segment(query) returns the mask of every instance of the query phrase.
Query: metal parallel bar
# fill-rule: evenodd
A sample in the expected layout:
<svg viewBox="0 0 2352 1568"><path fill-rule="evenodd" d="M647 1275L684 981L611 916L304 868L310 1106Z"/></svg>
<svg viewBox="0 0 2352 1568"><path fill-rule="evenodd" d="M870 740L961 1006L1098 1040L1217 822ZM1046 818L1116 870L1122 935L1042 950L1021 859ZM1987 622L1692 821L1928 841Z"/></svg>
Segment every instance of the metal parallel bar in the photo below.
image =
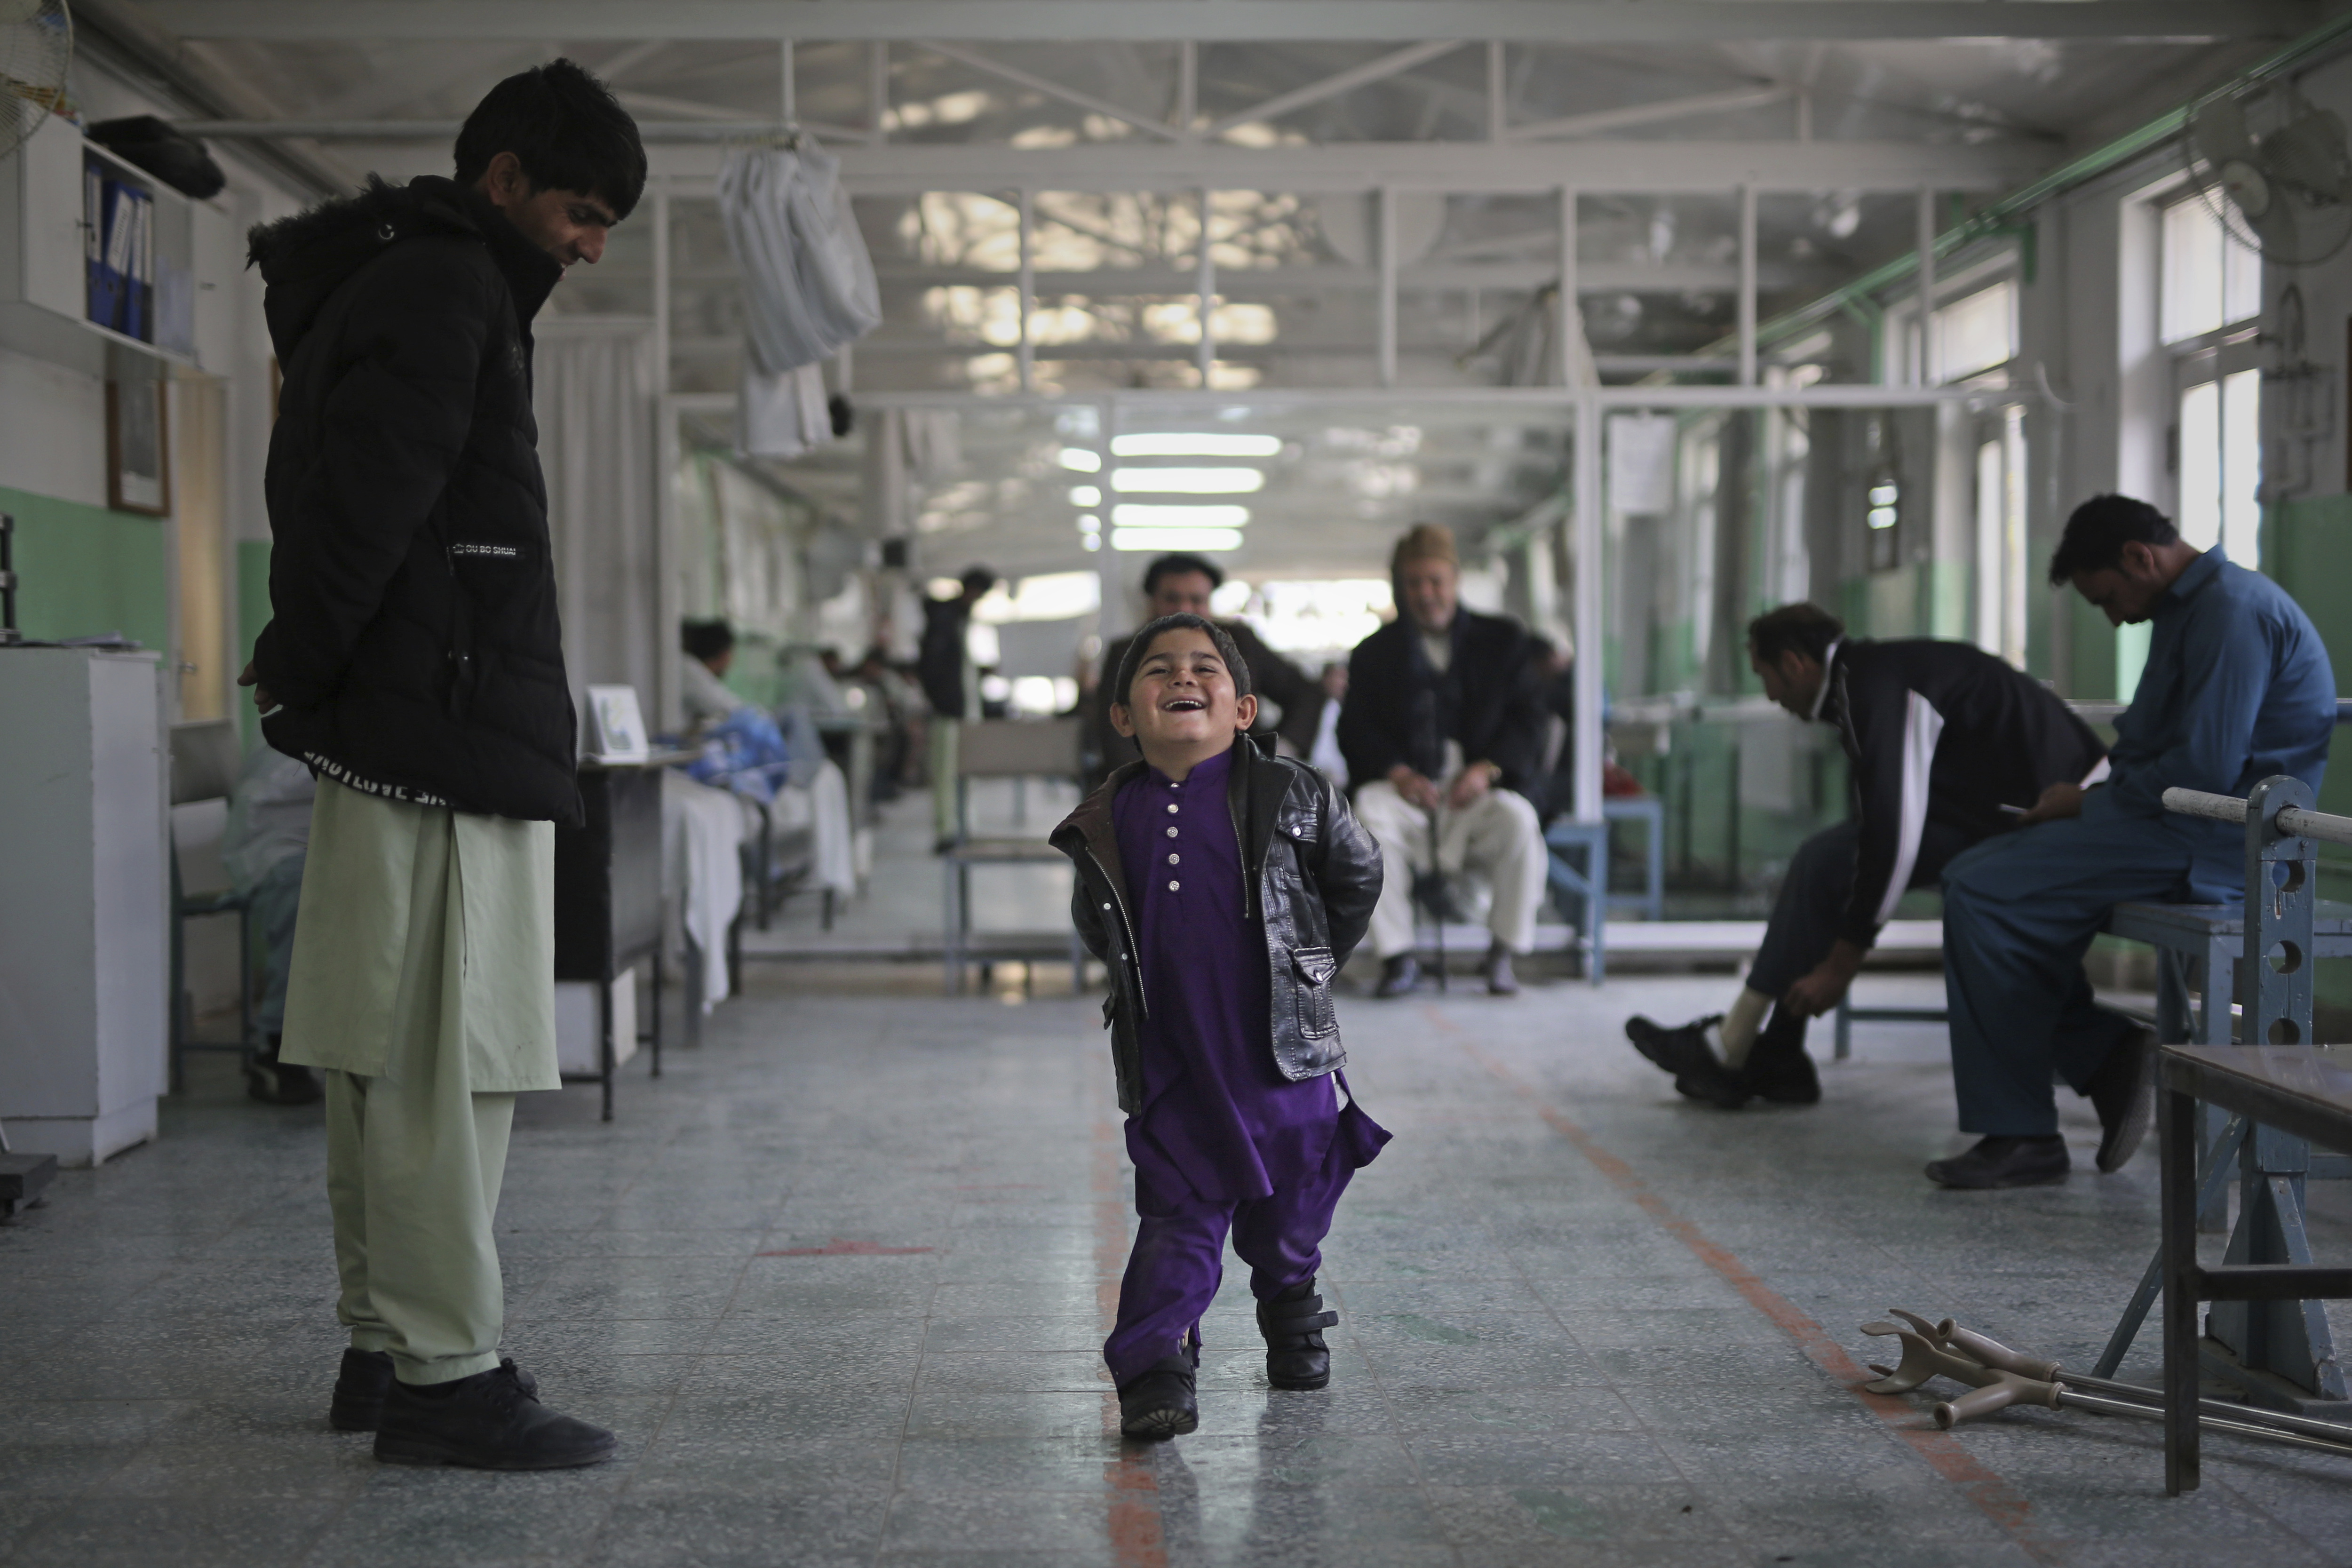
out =
<svg viewBox="0 0 2352 1568"><path fill-rule="evenodd" d="M2352 1299L2352 1268L2281 1263L2226 1265L2197 1268L2191 1277L2198 1300L2212 1301L2268 1301Z"/></svg>
<svg viewBox="0 0 2352 1568"><path fill-rule="evenodd" d="M2282 835L2305 837L2343 845L2352 845L2352 818L2289 805L2277 813L2278 828ZM2172 787L2164 792L2163 804L2171 812L2242 825L2246 820L2247 802L2236 797Z"/></svg>

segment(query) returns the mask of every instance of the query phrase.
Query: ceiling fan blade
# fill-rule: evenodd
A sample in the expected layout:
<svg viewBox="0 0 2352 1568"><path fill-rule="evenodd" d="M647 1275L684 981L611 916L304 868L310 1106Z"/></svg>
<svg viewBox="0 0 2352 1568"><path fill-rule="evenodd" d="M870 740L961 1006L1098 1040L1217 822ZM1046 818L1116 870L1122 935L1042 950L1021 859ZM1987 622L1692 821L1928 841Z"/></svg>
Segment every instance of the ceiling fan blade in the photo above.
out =
<svg viewBox="0 0 2352 1568"><path fill-rule="evenodd" d="M2188 127L2191 143L2198 155L2215 166L2231 159L2251 159L2255 153L2255 142L2247 128L2242 107L2236 99L2224 97L2203 105L2192 113Z"/></svg>

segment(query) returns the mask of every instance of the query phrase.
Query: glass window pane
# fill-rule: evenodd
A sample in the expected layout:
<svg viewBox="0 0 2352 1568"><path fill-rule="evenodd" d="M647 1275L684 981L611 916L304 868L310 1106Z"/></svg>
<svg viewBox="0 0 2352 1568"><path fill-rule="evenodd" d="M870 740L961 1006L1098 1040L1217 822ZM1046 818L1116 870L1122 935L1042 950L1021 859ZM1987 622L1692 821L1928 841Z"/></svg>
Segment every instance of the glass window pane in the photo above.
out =
<svg viewBox="0 0 2352 1568"><path fill-rule="evenodd" d="M2260 257L2232 237L2226 238L2223 251L2225 279L2223 316L2226 322L2234 323L2258 316L2262 307L2262 276Z"/></svg>
<svg viewBox="0 0 2352 1568"><path fill-rule="evenodd" d="M2226 376L2221 384L2221 541L2231 560L2251 569L2259 569L2261 456L2259 420L2261 371L2252 368Z"/></svg>
<svg viewBox="0 0 2352 1568"><path fill-rule="evenodd" d="M2222 325L2224 237L2218 220L2200 197L2174 204L2163 211L2161 240L2162 271L2161 336L2166 342L2176 342L2212 331Z"/></svg>
<svg viewBox="0 0 2352 1568"><path fill-rule="evenodd" d="M2220 542L2221 523L2221 431L2220 383L2206 382L2183 391L2179 405L2179 514L2176 524L2185 541L2202 551Z"/></svg>
<svg viewBox="0 0 2352 1568"><path fill-rule="evenodd" d="M2008 362L2015 353L2015 285L2007 279L1937 309L1935 315L1933 376L1938 382L1957 381Z"/></svg>

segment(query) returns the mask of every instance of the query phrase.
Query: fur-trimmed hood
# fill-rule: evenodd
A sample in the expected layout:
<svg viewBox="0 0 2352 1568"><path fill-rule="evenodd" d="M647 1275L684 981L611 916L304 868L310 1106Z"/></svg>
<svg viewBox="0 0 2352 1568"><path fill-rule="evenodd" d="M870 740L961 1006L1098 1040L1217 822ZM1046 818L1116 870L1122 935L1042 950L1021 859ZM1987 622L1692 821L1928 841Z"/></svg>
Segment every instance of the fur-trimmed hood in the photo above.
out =
<svg viewBox="0 0 2352 1568"><path fill-rule="evenodd" d="M562 274L562 266L528 241L486 197L447 178L423 175L397 187L373 174L359 195L326 201L284 219L255 226L248 234L248 264L258 268L267 286L264 312L279 362L286 364L328 299L359 268L397 239L429 234L456 234L478 238L489 249L511 289L524 330Z"/></svg>

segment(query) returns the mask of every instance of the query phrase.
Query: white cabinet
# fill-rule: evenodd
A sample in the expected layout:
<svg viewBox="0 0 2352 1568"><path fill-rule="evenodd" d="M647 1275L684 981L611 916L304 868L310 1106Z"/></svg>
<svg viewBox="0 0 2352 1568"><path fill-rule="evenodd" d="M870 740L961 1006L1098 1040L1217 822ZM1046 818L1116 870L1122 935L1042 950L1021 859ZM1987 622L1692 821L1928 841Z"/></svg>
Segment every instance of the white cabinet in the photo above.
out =
<svg viewBox="0 0 2352 1568"><path fill-rule="evenodd" d="M0 649L0 1122L16 1152L55 1153L64 1164L90 1164L155 1135L157 1099L166 1085L169 969L167 785L159 655L61 648Z"/></svg>

